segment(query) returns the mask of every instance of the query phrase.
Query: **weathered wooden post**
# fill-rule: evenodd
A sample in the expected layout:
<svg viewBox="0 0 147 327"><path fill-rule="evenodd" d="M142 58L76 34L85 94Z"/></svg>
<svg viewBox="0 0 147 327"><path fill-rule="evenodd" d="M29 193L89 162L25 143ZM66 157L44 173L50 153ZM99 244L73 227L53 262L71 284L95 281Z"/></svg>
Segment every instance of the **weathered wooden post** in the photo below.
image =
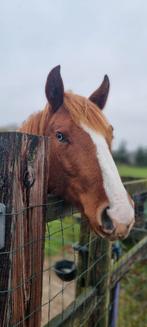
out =
<svg viewBox="0 0 147 327"><path fill-rule="evenodd" d="M108 327L109 309L110 284L111 264L111 244L109 241L105 240L100 237L96 236L92 231L90 233L89 225L82 224L80 232L80 245L83 245L87 244L87 251L88 249L86 266L85 263L84 256L79 253L78 267L79 273L83 277L78 279L76 287L76 295L79 295L83 293L83 297L86 297L91 287L93 289L92 306L87 307L89 314L89 319L86 319L86 311L83 315L83 327L89 327L93 326L98 327Z"/></svg>
<svg viewBox="0 0 147 327"><path fill-rule="evenodd" d="M99 327L108 327L109 307L110 284L111 264L111 243L108 241L96 236L93 232L91 232L89 246L88 268L91 268L88 270L87 283L87 287L92 286L96 291L97 300L97 304L88 322L84 327L88 327L92 326Z"/></svg>
<svg viewBox="0 0 147 327"><path fill-rule="evenodd" d="M78 260L78 278L76 284L76 297L80 295L83 292L87 285L87 277L88 259L88 255L90 231L90 226L87 221L85 217L83 216L81 221L80 230L79 241Z"/></svg>
<svg viewBox="0 0 147 327"><path fill-rule="evenodd" d="M0 250L0 326L4 327L8 326L39 327L41 323L41 308L42 286L43 254L43 243L45 228L45 223L44 214L47 195L48 164L49 152L49 142L47 138L33 136L14 132L12 133L0 133L0 204L6 208L6 215L3 214L3 227L5 231L5 235L0 234L3 239Z"/></svg>

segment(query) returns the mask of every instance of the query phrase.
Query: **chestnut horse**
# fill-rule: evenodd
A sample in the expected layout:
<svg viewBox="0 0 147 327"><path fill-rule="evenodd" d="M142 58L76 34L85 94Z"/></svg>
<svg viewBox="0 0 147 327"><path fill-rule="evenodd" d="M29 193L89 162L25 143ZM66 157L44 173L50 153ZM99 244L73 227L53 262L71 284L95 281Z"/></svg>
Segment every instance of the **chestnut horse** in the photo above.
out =
<svg viewBox="0 0 147 327"><path fill-rule="evenodd" d="M50 136L50 157L49 180L48 191L65 198L75 204L88 219L93 230L98 234L111 240L126 237L134 223L134 207L133 202L127 193L122 183L111 154L111 145L113 137L113 129L103 114L102 110L106 102L109 90L109 80L106 75L101 85L88 99L81 96L64 92L64 87L60 72L60 66L56 66L49 74L47 79L45 91L48 102L43 111L34 114L24 123L20 129L21 132L46 136Z"/></svg>

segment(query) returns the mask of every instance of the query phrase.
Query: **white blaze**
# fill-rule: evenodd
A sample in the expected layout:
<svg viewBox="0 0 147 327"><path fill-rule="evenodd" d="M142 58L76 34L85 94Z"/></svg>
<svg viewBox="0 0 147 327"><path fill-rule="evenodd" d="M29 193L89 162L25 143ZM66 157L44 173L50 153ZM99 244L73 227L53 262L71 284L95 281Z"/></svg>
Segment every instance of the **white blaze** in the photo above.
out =
<svg viewBox="0 0 147 327"><path fill-rule="evenodd" d="M127 193L123 185L121 180L116 166L114 162L110 151L107 143L105 139L102 135L97 133L92 129L88 127L84 124L80 124L86 133L87 132L96 146L97 157L101 170L103 181L103 185L107 196L109 201L109 209L107 209L107 212L110 217L120 223L128 224L133 221L134 215L134 210L132 206L129 201Z"/></svg>

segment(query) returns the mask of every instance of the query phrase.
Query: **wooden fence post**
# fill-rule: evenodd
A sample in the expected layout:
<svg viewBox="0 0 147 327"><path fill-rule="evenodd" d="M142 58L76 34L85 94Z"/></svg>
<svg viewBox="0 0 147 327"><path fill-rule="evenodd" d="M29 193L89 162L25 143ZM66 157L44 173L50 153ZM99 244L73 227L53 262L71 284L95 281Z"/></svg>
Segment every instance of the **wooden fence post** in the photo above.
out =
<svg viewBox="0 0 147 327"><path fill-rule="evenodd" d="M78 256L78 274L79 278L77 279L76 286L76 297L78 297L85 289L87 285L87 271L86 271L88 267L88 250L89 246L90 230L90 226L83 214L80 227L79 244L80 248L83 247L85 248L85 251L79 251ZM87 248L87 253L86 251Z"/></svg>
<svg viewBox="0 0 147 327"><path fill-rule="evenodd" d="M43 243L45 227L45 221L44 216L45 207L41 205L46 203L47 193L48 163L49 153L49 142L47 138L33 136L14 132L12 133L0 133L0 202L6 206L5 227L5 242L4 246L0 251L0 327L10 326L39 327L41 323L41 309L42 287L43 253Z"/></svg>
<svg viewBox="0 0 147 327"><path fill-rule="evenodd" d="M95 261L95 263L92 269L89 270L87 278L87 286L91 286L96 289L97 299L97 305L86 326L87 327L93 326L98 327L108 327L109 311L109 305L110 287L111 265L111 243L108 241L98 236L97 239L95 234L92 231L90 237L91 238L89 248L89 254L88 267L91 267Z"/></svg>
<svg viewBox="0 0 147 327"><path fill-rule="evenodd" d="M111 266L111 243L108 241L101 238L91 231L90 231L89 224L81 224L80 236L80 240L79 242L81 246L87 244L87 251L88 249L87 257L87 261L85 266L85 260L84 256L79 253L78 260L78 275L82 275L82 278L79 278L76 285L76 296L82 294L86 296L86 291L91 287L96 290L97 304L95 301L95 309L91 314L88 320L86 320L82 327L89 327L93 326L98 327L108 327L109 311L110 282ZM84 321L84 314L83 319Z"/></svg>

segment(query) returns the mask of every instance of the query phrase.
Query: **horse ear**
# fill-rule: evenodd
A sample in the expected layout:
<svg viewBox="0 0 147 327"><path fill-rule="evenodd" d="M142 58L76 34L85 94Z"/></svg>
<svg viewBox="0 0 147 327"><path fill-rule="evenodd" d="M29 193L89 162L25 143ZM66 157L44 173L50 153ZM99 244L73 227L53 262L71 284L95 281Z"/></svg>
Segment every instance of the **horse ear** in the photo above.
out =
<svg viewBox="0 0 147 327"><path fill-rule="evenodd" d="M107 100L108 95L109 91L110 85L109 79L107 75L105 75L102 83L98 89L93 93L92 94L89 98L92 102L96 104L101 110L103 109Z"/></svg>
<svg viewBox="0 0 147 327"><path fill-rule="evenodd" d="M47 78L45 89L45 91L47 99L51 106L53 111L56 112L63 103L64 95L64 87L62 79L60 73L60 65L58 65L51 70Z"/></svg>

